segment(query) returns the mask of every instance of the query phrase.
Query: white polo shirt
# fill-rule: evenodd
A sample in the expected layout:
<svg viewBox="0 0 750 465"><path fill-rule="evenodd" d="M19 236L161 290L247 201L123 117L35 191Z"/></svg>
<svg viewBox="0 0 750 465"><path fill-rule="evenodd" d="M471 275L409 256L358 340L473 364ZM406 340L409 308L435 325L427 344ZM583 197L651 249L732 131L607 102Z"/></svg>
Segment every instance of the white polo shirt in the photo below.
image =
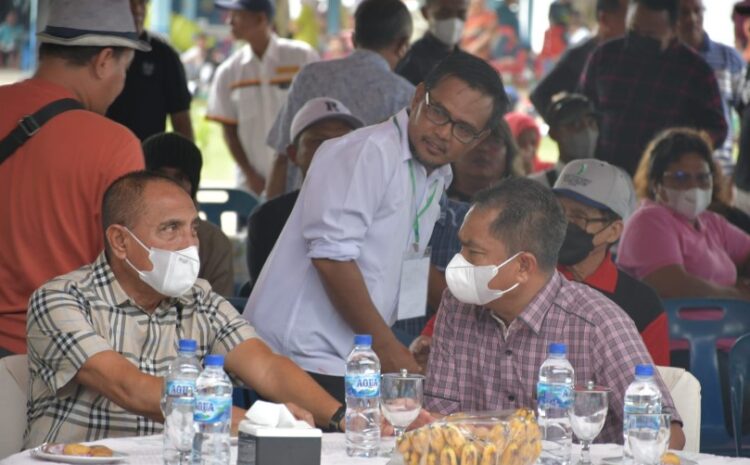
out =
<svg viewBox="0 0 750 465"><path fill-rule="evenodd" d="M440 211L439 198L452 180L451 168L448 164L427 174L425 168L411 156L407 135L408 114L403 111L379 124L359 129L340 138L326 141L317 151L294 208L256 283L244 313L261 337L276 351L289 357L306 371L343 377L345 370L345 356L352 349L354 333L331 303L311 259L324 258L341 261L354 260L360 268L372 301L387 324L395 323L403 258L414 242L413 224L417 211L425 206L434 190L434 199L419 218L419 251L425 251ZM414 185L409 171L414 173Z"/></svg>
<svg viewBox="0 0 750 465"><path fill-rule="evenodd" d="M267 133L272 126L277 114L286 101L288 90L295 75L305 64L319 60L319 56L309 45L304 42L280 38L273 34L262 59L257 57L249 44L244 45L219 66L214 77L209 94L206 118L215 121L238 125L238 134L241 144L250 164L265 178L269 176L274 157L274 150L265 143ZM238 169L238 186L245 187L244 174Z"/></svg>

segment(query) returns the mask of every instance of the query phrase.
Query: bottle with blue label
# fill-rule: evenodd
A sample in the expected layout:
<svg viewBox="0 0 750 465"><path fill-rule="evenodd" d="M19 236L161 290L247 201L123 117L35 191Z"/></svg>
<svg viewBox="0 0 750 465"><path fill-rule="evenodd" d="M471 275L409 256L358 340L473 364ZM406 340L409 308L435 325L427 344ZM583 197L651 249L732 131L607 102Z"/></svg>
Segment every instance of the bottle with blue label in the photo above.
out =
<svg viewBox="0 0 750 465"><path fill-rule="evenodd" d="M572 428L569 417L569 411L572 401L574 382L574 370L567 358L567 345L562 343L551 343L548 348L548 357L540 367L537 390L538 421L542 434L542 453L538 463L549 465L566 465L570 464L572 437Z"/></svg>
<svg viewBox="0 0 750 465"><path fill-rule="evenodd" d="M623 430L624 440L623 454L626 462L631 462L632 458L627 439L630 414L658 414L662 413L662 395L658 385L654 377L654 369L653 365L647 364L642 364L635 367L635 379L628 387L625 393L624 400Z"/></svg>
<svg viewBox="0 0 750 465"><path fill-rule="evenodd" d="M193 446L193 465L227 465L230 461L230 433L232 402L232 383L223 368L224 362L224 355L208 355L205 359L205 368L196 381L196 400L194 417L196 433Z"/></svg>
<svg viewBox="0 0 750 465"><path fill-rule="evenodd" d="M377 457L380 441L380 363L378 357L372 349L372 335L356 335L353 348L346 360L346 374L345 378L346 400L346 448L348 456L365 457Z"/></svg>
<svg viewBox="0 0 750 465"><path fill-rule="evenodd" d="M191 339L180 339L178 345L178 355L170 364L165 378L161 406L164 417L164 429L163 460L165 465L189 465L195 431L193 423L194 419L195 395L196 380L201 370L200 365L196 356L197 342Z"/></svg>

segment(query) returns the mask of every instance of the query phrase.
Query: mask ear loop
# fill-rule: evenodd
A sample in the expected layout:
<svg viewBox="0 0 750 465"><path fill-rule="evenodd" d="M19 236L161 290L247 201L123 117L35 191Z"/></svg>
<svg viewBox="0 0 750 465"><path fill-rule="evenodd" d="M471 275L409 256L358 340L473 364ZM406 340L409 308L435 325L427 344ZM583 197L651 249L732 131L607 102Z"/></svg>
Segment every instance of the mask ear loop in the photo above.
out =
<svg viewBox="0 0 750 465"><path fill-rule="evenodd" d="M127 226L123 225L122 226L141 247L149 253L149 260L152 266L153 271L154 264L150 258L152 250L144 244ZM126 257L125 260L128 265L142 277L144 272L133 265L131 261Z"/></svg>
<svg viewBox="0 0 750 465"><path fill-rule="evenodd" d="M496 266L494 272L495 274L501 269L516 258L524 252L520 251L515 254L500 264Z"/></svg>

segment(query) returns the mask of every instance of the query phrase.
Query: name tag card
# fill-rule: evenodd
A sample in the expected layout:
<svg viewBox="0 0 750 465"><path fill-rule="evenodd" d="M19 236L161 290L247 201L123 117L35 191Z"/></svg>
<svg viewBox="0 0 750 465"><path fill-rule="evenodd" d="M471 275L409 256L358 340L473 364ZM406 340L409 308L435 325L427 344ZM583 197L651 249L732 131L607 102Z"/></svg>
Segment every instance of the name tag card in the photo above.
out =
<svg viewBox="0 0 750 465"><path fill-rule="evenodd" d="M424 317L426 313L428 282L431 248L428 248L422 253L410 251L405 254L402 265L397 312L397 319L400 320L420 317Z"/></svg>

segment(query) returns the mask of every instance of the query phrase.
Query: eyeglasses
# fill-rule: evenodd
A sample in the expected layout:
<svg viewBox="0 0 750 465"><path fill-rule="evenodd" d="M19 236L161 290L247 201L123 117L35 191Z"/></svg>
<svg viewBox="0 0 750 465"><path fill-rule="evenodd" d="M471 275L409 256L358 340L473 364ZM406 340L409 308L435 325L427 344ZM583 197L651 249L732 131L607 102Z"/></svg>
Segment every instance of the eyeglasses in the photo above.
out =
<svg viewBox="0 0 750 465"><path fill-rule="evenodd" d="M589 224L594 223L609 223L613 219L605 217L591 218L585 216L579 215L566 215L568 222L575 224L585 230L589 229L588 228Z"/></svg>
<svg viewBox="0 0 750 465"><path fill-rule="evenodd" d="M466 123L460 122L453 120L448 112L442 107L430 103L430 99L429 92L425 92L425 101L424 101L426 110L425 115L429 121L437 125L444 125L450 122L452 135L463 144L467 144L481 137L486 130L483 130L478 132Z"/></svg>
<svg viewBox="0 0 750 465"><path fill-rule="evenodd" d="M671 183L678 188L687 189L695 185L696 185L702 188L711 188L713 181L712 172L691 173L679 170L677 171L666 172L662 175L673 182Z"/></svg>

